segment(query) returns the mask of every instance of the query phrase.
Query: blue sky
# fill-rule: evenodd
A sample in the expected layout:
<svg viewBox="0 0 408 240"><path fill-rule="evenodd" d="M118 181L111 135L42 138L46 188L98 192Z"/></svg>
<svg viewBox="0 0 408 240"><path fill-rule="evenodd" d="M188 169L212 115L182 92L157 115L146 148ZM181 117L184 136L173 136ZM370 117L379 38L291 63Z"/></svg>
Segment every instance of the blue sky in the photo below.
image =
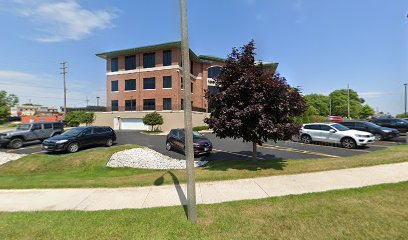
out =
<svg viewBox="0 0 408 240"><path fill-rule="evenodd" d="M188 0L190 46L196 53L225 57L234 46L241 46L253 38L257 45L257 59L279 62L279 72L294 86L300 86L305 94L312 93L327 94L336 89L344 88L349 84L374 108L395 114L403 111L403 83L408 82L408 1L403 0L231 0ZM105 60L96 57L95 53L164 42L179 40L179 0L122 1L92 0L53 1L49 0L0 0L0 25L2 32L0 39L0 88L17 94L22 101L57 106L62 104L62 80L59 67L62 60L68 61L68 106L84 106L88 97L90 104L95 104L97 95L105 102Z"/></svg>

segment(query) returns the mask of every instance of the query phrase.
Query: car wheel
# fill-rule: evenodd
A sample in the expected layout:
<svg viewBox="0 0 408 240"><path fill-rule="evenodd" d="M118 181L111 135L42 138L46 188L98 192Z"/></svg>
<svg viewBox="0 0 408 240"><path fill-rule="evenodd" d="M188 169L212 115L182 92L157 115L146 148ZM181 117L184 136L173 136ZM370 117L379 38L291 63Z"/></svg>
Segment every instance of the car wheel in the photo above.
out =
<svg viewBox="0 0 408 240"><path fill-rule="evenodd" d="M375 134L374 137L375 135L375 140L377 141L381 141L384 140L384 137L380 134Z"/></svg>
<svg viewBox="0 0 408 240"><path fill-rule="evenodd" d="M69 153L74 153L78 151L79 149L79 144L77 143L72 143L68 145L67 150Z"/></svg>
<svg viewBox="0 0 408 240"><path fill-rule="evenodd" d="M9 148L10 147L14 149L17 149L22 147L23 145L23 139L19 138L15 138L11 140L9 144Z"/></svg>
<svg viewBox="0 0 408 240"><path fill-rule="evenodd" d="M355 140L351 138L345 138L341 141L341 145L345 148L349 149L356 148L357 145L356 144Z"/></svg>
<svg viewBox="0 0 408 240"><path fill-rule="evenodd" d="M108 138L106 141L105 146L107 147L111 147L113 144L113 139L112 138Z"/></svg>
<svg viewBox="0 0 408 240"><path fill-rule="evenodd" d="M306 144L308 144L312 143L312 138L308 135L302 135L300 140L302 140L300 141Z"/></svg>
<svg viewBox="0 0 408 240"><path fill-rule="evenodd" d="M166 142L166 150L170 151L172 148L171 144L169 143L171 142Z"/></svg>

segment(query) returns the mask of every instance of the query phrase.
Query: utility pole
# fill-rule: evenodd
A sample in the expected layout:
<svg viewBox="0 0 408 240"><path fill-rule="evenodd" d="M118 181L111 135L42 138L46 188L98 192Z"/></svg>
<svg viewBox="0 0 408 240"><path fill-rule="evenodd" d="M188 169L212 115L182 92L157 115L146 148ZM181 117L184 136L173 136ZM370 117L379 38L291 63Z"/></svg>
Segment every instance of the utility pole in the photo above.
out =
<svg viewBox="0 0 408 240"><path fill-rule="evenodd" d="M99 106L99 101L100 97L98 96L96 97L97 101L97 106Z"/></svg>
<svg viewBox="0 0 408 240"><path fill-rule="evenodd" d="M350 119L350 94L349 83L347 86L347 103L348 119Z"/></svg>
<svg viewBox="0 0 408 240"><path fill-rule="evenodd" d="M89 105L89 101L90 101L88 98L87 96L85 102L86 100L86 107L90 106Z"/></svg>
<svg viewBox="0 0 408 240"><path fill-rule="evenodd" d="M192 117L191 94L190 64L188 37L187 7L186 0L180 0L181 33L182 41L181 40L183 74L184 88L184 121L185 143L186 168L187 174L187 200L188 218L190 222L195 223L197 219L196 198L194 163L193 136L192 129Z"/></svg>
<svg viewBox="0 0 408 240"><path fill-rule="evenodd" d="M404 84L405 90L404 100L405 104L405 115L407 115L407 87L408 83L406 83Z"/></svg>
<svg viewBox="0 0 408 240"><path fill-rule="evenodd" d="M67 62L65 61L64 61L61 63L62 67L60 68L62 71L63 72L59 73L63 75L63 80L64 96L64 110L63 115L65 120L66 114L66 107L67 109L66 102L66 91L67 93L66 84L66 78L67 70L66 72L67 66L66 67Z"/></svg>

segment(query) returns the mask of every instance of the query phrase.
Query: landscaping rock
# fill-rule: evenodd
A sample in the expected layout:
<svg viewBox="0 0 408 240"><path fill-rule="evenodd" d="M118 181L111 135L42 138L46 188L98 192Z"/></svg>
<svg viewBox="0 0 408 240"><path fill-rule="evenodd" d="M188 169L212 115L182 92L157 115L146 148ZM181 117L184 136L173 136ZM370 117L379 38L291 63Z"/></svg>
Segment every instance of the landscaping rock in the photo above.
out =
<svg viewBox="0 0 408 240"><path fill-rule="evenodd" d="M171 158L148 148L135 148L133 149L126 150L113 154L107 164L108 167L128 167L132 168L155 169L186 169L186 161L184 160ZM195 167L200 167L205 165L209 161L195 161Z"/></svg>
<svg viewBox="0 0 408 240"><path fill-rule="evenodd" d="M0 152L0 165L2 165L8 162L17 160L22 157L26 155L24 154L18 154L10 153Z"/></svg>

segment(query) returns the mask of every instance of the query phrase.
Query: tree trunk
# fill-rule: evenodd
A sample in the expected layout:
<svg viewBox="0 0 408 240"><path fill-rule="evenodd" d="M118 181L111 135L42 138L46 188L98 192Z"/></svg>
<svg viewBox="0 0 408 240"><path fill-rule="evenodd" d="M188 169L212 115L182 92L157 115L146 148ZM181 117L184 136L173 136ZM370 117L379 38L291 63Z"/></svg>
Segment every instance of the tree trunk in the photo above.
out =
<svg viewBox="0 0 408 240"><path fill-rule="evenodd" d="M252 159L253 161L257 161L257 143L255 142L253 142L253 146Z"/></svg>

